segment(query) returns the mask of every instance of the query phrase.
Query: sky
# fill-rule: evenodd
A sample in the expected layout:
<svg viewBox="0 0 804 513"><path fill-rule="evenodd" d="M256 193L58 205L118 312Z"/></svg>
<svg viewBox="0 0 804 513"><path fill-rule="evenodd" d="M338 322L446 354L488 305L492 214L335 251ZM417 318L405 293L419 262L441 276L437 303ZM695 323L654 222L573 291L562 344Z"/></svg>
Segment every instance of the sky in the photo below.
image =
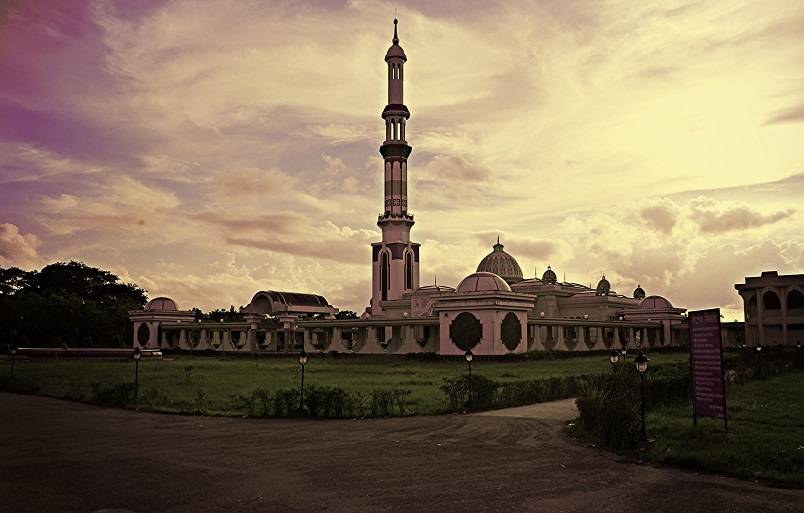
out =
<svg viewBox="0 0 804 513"><path fill-rule="evenodd" d="M604 273L615 291L630 295L637 284L687 309L722 307L728 320L742 318L742 303L733 285L764 270L804 272L804 11L800 0L684 2L547 0L535 2L495 1L153 1L0 1L0 265L34 269L55 261L80 260L109 270L157 295L173 296L182 308L244 306L259 289L320 293L338 308L362 311L370 300L370 243L381 239L375 216L382 211L382 111L387 99L385 53L390 44L396 8L401 44L406 51L405 102L412 112L406 135L414 150L409 160L409 205L417 220L410 237L421 244L421 283L457 284L491 249L498 236L529 278L551 266L562 279L594 286Z"/></svg>

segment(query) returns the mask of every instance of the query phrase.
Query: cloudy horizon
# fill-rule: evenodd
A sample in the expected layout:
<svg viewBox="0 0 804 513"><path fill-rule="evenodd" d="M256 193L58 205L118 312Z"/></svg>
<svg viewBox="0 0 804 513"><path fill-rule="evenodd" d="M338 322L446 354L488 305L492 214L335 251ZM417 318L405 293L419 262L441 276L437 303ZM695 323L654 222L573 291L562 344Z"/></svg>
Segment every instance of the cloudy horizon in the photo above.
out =
<svg viewBox="0 0 804 513"><path fill-rule="evenodd" d="M406 53L405 101L412 113L406 132L413 151L409 161L409 203L417 219L410 236L422 244L421 282L453 285L476 268L498 236L529 278L551 266L561 279L594 286L604 273L618 293L630 295L637 284L688 309L721 306L727 319L742 319L742 303L732 285L765 270L804 273L804 219L799 205L804 195L804 43L804 3L783 1L690 3L644 2L408 2L401 6L381 1L215 2L153 0L146 2L12 2L0 7L0 266L36 268L51 262L77 259L112 271L157 295L173 296L183 308L244 306L258 289L321 293L337 307L361 312L370 301L370 243L381 239L375 218L382 208L382 159L377 150L385 133L380 115L386 99L384 54L390 43L394 7L398 9L400 41Z"/></svg>

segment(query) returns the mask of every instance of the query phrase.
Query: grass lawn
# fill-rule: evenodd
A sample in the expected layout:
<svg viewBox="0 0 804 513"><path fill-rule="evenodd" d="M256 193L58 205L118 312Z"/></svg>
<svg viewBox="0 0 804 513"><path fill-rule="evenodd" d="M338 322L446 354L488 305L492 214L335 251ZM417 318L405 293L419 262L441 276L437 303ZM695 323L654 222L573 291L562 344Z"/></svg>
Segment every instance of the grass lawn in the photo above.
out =
<svg viewBox="0 0 804 513"><path fill-rule="evenodd" d="M729 386L727 390L728 424L728 435L723 434L723 419L699 418L697 427L692 425L692 407L690 403L658 409L647 416L648 435L656 441L643 453L647 459L781 485L800 488L804 487L804 371L792 371L766 380L756 380L740 385Z"/></svg>
<svg viewBox="0 0 804 513"><path fill-rule="evenodd" d="M145 398L143 408L156 411L182 411L187 409L171 405L181 402L193 404L203 397L205 411L212 414L241 415L242 411L235 408L235 395L248 395L257 388L269 390L299 386L299 367L295 355L284 358L193 357L188 355L170 355L161 360L143 359L140 364L140 396ZM467 371L463 361L431 361L361 356L340 358L312 357L306 367L304 385L338 386L348 390L368 392L373 389L399 387L411 390L409 398L409 412L415 414L433 414L446 411L445 397L439 388L445 378L455 377ZM17 359L15 373L19 382L37 386L39 394L88 401L93 383L134 381L134 363L130 360L66 359ZM499 381L525 381L553 377L608 372L610 368L606 354L566 358L519 361L473 362L472 372ZM688 352L656 353L650 356L652 364L671 363L688 360ZM0 362L0 376L8 376L10 360L3 358ZM156 393L164 400L147 402L147 398ZM185 370L188 366L194 367L188 380Z"/></svg>

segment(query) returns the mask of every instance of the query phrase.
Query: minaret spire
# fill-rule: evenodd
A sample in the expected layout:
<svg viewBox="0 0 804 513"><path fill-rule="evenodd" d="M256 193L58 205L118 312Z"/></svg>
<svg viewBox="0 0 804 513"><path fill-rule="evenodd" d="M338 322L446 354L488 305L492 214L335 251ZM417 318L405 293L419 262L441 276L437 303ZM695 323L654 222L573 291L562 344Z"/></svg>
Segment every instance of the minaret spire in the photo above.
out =
<svg viewBox="0 0 804 513"><path fill-rule="evenodd" d="M377 225L382 229L382 242L373 243L372 315L382 315L381 301L400 299L403 294L419 288L419 244L410 241L410 230L414 223L413 215L408 212L408 176L407 159L412 150L406 140L406 124L411 114L404 103L403 94L404 68L407 58L399 42L397 27L398 21L395 16L392 44L385 55L388 73L388 102L381 115L385 123L385 138L380 147L380 152L384 159L384 200L382 213L378 217Z"/></svg>

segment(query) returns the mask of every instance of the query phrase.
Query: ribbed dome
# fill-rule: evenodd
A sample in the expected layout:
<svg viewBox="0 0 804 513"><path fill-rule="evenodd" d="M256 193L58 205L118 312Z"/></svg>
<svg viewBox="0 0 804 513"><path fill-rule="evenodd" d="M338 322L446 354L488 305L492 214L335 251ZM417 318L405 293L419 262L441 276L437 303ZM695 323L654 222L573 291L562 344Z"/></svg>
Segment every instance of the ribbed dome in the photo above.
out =
<svg viewBox="0 0 804 513"><path fill-rule="evenodd" d="M498 238L498 242L493 247L493 251L485 257L481 261L477 268L477 272L481 272L492 273L502 278L509 284L523 280L523 274L521 269L515 258L503 250L504 246L500 244Z"/></svg>
<svg viewBox="0 0 804 513"><path fill-rule="evenodd" d="M468 276L461 281L456 290L458 293L465 292L494 291L512 292L510 286L500 276L487 272L477 272Z"/></svg>
<svg viewBox="0 0 804 513"><path fill-rule="evenodd" d="M638 284L636 289L634 290L633 295L634 298L640 300L644 299L646 297L646 293L642 287L641 289L641 285Z"/></svg>
<svg viewBox="0 0 804 513"><path fill-rule="evenodd" d="M611 289L610 283L605 277L605 275L603 275L596 288L596 294L601 296L608 295Z"/></svg>
<svg viewBox="0 0 804 513"><path fill-rule="evenodd" d="M554 271L553 272L551 268L549 265L547 269L544 273L542 277L542 281L548 283L556 283L557 281L557 277Z"/></svg>
<svg viewBox="0 0 804 513"><path fill-rule="evenodd" d="M177 311L178 307L175 301L169 298L165 297L158 297L153 299L146 305L145 309L151 311Z"/></svg>

